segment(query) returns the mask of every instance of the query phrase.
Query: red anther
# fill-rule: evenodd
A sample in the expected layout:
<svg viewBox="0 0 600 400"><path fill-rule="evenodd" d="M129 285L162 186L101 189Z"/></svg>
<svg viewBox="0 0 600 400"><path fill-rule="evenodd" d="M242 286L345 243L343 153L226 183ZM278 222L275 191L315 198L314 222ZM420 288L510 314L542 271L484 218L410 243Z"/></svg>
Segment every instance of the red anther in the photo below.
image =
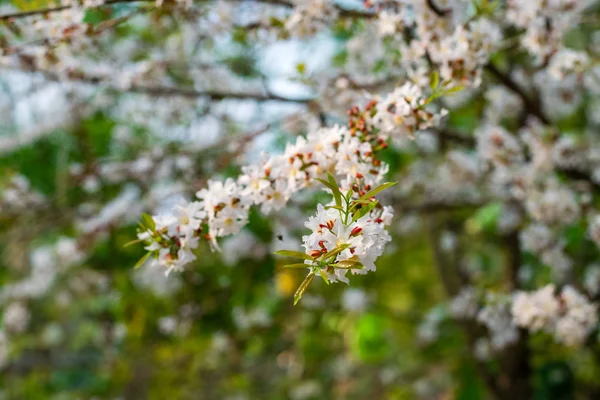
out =
<svg viewBox="0 0 600 400"><path fill-rule="evenodd" d="M294 161L294 158L293 157L289 157L289 162L291 165Z"/></svg>
<svg viewBox="0 0 600 400"><path fill-rule="evenodd" d="M352 229L350 236L355 236L359 235L362 231L363 229L360 227L358 226Z"/></svg>
<svg viewBox="0 0 600 400"><path fill-rule="evenodd" d="M379 160L373 160L372 162L374 166L379 167L381 165L381 161Z"/></svg>
<svg viewBox="0 0 600 400"><path fill-rule="evenodd" d="M303 159L303 154L301 153L297 153L296 156L297 157L300 159Z"/></svg>
<svg viewBox="0 0 600 400"><path fill-rule="evenodd" d="M357 173L356 176L358 179L362 179L364 177L361 173Z"/></svg>
<svg viewBox="0 0 600 400"><path fill-rule="evenodd" d="M372 222L378 223L382 223L383 221L383 219L382 218L378 218L376 219Z"/></svg>
<svg viewBox="0 0 600 400"><path fill-rule="evenodd" d="M364 186L364 189L367 191L371 190L371 185L368 184Z"/></svg>
<svg viewBox="0 0 600 400"><path fill-rule="evenodd" d="M385 142L384 139L380 138L377 139L378 144L383 144Z"/></svg>
<svg viewBox="0 0 600 400"><path fill-rule="evenodd" d="M359 190L358 192L361 197L365 194L364 190Z"/></svg>
<svg viewBox="0 0 600 400"><path fill-rule="evenodd" d="M353 254L355 253L355 248L354 247L349 249L352 255Z"/></svg>
<svg viewBox="0 0 600 400"><path fill-rule="evenodd" d="M329 230L333 229L334 225L334 221L333 220L329 220L328 222L327 220L327 227Z"/></svg>
<svg viewBox="0 0 600 400"><path fill-rule="evenodd" d="M315 250L310 253L310 255L311 257L316 258L320 256L321 255L321 251L319 250Z"/></svg>

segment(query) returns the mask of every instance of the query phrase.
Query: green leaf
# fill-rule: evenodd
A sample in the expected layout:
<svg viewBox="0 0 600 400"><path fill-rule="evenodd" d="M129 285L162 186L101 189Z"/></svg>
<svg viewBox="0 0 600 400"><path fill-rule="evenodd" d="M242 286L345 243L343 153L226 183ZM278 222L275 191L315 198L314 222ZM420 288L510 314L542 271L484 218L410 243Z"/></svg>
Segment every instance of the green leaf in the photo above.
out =
<svg viewBox="0 0 600 400"><path fill-rule="evenodd" d="M83 22L93 25L97 25L105 21L109 20L112 16L112 9L109 7L99 7L95 8L91 8L87 9L84 15Z"/></svg>
<svg viewBox="0 0 600 400"><path fill-rule="evenodd" d="M321 269L318 270L318 271L322 278L328 286L330 283L330 282L327 276L323 270Z"/></svg>
<svg viewBox="0 0 600 400"><path fill-rule="evenodd" d="M334 256L335 256L351 246L352 245L347 243L345 244L339 245L335 247L335 248L321 256L320 259L325 260L326 260Z"/></svg>
<svg viewBox="0 0 600 400"><path fill-rule="evenodd" d="M376 195L386 189L398 183L396 182L386 182L377 187L377 188L373 189L362 196L357 200L359 201L363 201L368 200L372 197Z"/></svg>
<svg viewBox="0 0 600 400"><path fill-rule="evenodd" d="M152 217L149 215L145 213L143 213L142 216L142 222L145 228L152 230L150 231L155 231L156 227L155 228L155 223Z"/></svg>
<svg viewBox="0 0 600 400"><path fill-rule="evenodd" d="M143 242L143 240L141 239L135 239L137 240L133 240L127 243L123 246L125 248L138 243Z"/></svg>
<svg viewBox="0 0 600 400"><path fill-rule="evenodd" d="M276 27L282 28L285 26L285 22L282 20L272 16L269 21L269 22L271 26Z"/></svg>
<svg viewBox="0 0 600 400"><path fill-rule="evenodd" d="M328 174L328 181L319 178L315 178L315 179L323 184L332 191L335 201L336 205L341 208L342 202L341 203L342 194L336 182L334 177L330 174Z"/></svg>
<svg viewBox="0 0 600 400"><path fill-rule="evenodd" d="M438 87L439 83L439 74L436 70L432 75L431 79L430 86L432 90L434 90Z"/></svg>
<svg viewBox="0 0 600 400"><path fill-rule="evenodd" d="M301 298L308 287L314 278L314 272L310 272L298 288L294 296L294 305L296 305Z"/></svg>
<svg viewBox="0 0 600 400"><path fill-rule="evenodd" d="M456 86L449 89L446 89L443 94L445 95L452 94L462 91L464 88L464 86Z"/></svg>
<svg viewBox="0 0 600 400"><path fill-rule="evenodd" d="M335 201L336 205L341 207L342 203L341 201L342 197L342 194L337 183L335 179L332 175L328 173L328 180L332 188Z"/></svg>
<svg viewBox="0 0 600 400"><path fill-rule="evenodd" d="M152 252L148 252L135 264L134 269L137 269L143 265L149 257L153 254Z"/></svg>
<svg viewBox="0 0 600 400"><path fill-rule="evenodd" d="M353 260L345 260L339 262L335 264L331 264L334 268L345 269L364 269L365 267L361 262Z"/></svg>
<svg viewBox="0 0 600 400"><path fill-rule="evenodd" d="M298 264L292 264L284 265L284 268L308 268L312 267L308 264L300 263L296 263Z"/></svg>
<svg viewBox="0 0 600 400"><path fill-rule="evenodd" d="M331 186L331 185L328 181L318 178L316 178L314 179L320 182L333 191L335 190L335 188Z"/></svg>
<svg viewBox="0 0 600 400"><path fill-rule="evenodd" d="M277 255L285 256L287 257L298 258L308 260L313 260L313 258L303 252L290 250L281 250L274 253Z"/></svg>
<svg viewBox="0 0 600 400"><path fill-rule="evenodd" d="M352 222L356 221L366 215L370 212L377 206L378 202L377 200L373 201L372 201L360 209L353 215Z"/></svg>

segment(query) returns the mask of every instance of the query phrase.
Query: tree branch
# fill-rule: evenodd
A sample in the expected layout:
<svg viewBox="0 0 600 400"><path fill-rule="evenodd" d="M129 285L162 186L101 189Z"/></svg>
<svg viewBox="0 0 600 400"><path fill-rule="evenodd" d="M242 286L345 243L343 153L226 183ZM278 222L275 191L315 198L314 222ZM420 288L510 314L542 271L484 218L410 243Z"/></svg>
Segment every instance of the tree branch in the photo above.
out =
<svg viewBox="0 0 600 400"><path fill-rule="evenodd" d="M435 4L434 0L426 0L426 2L428 6L437 16L442 17L448 15L450 11L442 9Z"/></svg>
<svg viewBox="0 0 600 400"><path fill-rule="evenodd" d="M501 72L494 64L488 63L485 68L498 80L505 86L521 98L529 114L536 116L541 121L548 126L551 122L543 112L540 103L538 99L531 99L525 92L509 75Z"/></svg>
<svg viewBox="0 0 600 400"><path fill-rule="evenodd" d="M309 105L315 102L315 98L292 98L280 96L272 93L251 93L208 90L201 90L189 89L166 86L140 85L132 85L125 89L118 87L111 83L105 81L103 77L87 76L77 71L70 71L67 75L68 81L80 82L84 84L97 85L116 92L125 92L146 94L159 97L165 97L176 96L193 99L203 97L216 101L230 99L262 101L275 101ZM40 73L50 80L58 82L65 81L62 77L50 71L37 69L31 65L26 68L14 68L25 72Z"/></svg>
<svg viewBox="0 0 600 400"><path fill-rule="evenodd" d="M73 8L78 4L73 4L71 5L64 5L55 7L51 7L26 11L17 12L8 14L0 15L0 22L5 21L11 21L17 19L41 15L46 15L51 13L63 11L69 9ZM103 5L109 5L123 3L148 2L152 2L154 0L106 0Z"/></svg>
<svg viewBox="0 0 600 400"><path fill-rule="evenodd" d="M11 21L22 18L41 15L45 15L66 10L79 5L77 3L72 5L65 5L32 10L27 11L23 11L0 15L0 22L5 21ZM378 16L378 12L369 12L354 10L349 10L336 5L339 15L343 17L372 19ZM269 4L289 8L294 8L294 4L285 0L229 0L229 1L242 3L249 2ZM103 5L110 5L122 3L151 2L154 0L106 0ZM199 3L205 3L210 1L204 0L200 0Z"/></svg>

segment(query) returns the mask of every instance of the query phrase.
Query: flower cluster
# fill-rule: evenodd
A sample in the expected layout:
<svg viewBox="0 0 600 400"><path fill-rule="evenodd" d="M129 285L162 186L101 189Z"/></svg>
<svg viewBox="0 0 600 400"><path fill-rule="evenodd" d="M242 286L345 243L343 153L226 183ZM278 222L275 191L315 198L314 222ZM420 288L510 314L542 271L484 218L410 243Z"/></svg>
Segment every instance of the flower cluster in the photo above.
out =
<svg viewBox="0 0 600 400"><path fill-rule="evenodd" d="M448 113L443 109L439 112L428 111L425 107L430 100L424 96L422 89L416 85L408 82L397 88L378 102L376 108L376 112L368 121L372 126L379 130L380 134L385 138L391 137L393 139L414 138L415 133L439 125L440 119ZM438 95L436 93L431 96Z"/></svg>
<svg viewBox="0 0 600 400"><path fill-rule="evenodd" d="M307 254L314 259L318 259L324 254L332 254L331 259L330 265L347 265L347 267L325 268L325 272L329 281L334 282L339 281L349 283L346 273L350 270L354 274L361 274L375 270L375 261L383 252L385 245L391 240L391 236L384 228L390 224L393 214L390 206L379 210L374 210L355 220L345 222L339 211L331 206L327 208L320 204L317 209L317 215L310 217L305 226L311 230L311 234L303 237L304 246ZM305 265L319 265L312 260L306 260ZM345 248L335 255L331 253L337 248Z"/></svg>
<svg viewBox="0 0 600 400"><path fill-rule="evenodd" d="M438 42L428 46L428 52L431 60L440 66L440 73L443 80L457 84L479 86L481 82L481 76L482 68L487 61L490 54L499 44L502 38L500 28L488 19L482 18L472 22L466 27L461 25L456 28L452 35L446 36Z"/></svg>
<svg viewBox="0 0 600 400"><path fill-rule="evenodd" d="M316 216L312 216L304 225L313 232L303 237L305 253L287 250L279 251L275 254L303 259L303 263L286 265L293 268L309 268L309 273L295 294L295 303L297 303L315 276L319 274L327 284L338 281L350 283L346 275L349 269L353 274L364 274L375 269L375 261L383 252L385 246L392 238L384 228L390 225L393 214L391 207L382 207L374 196L395 183L385 183L372 189L370 185L362 186L355 182L344 194L332 175L328 173L328 181L319 179L331 192L334 199L332 203L326 206L318 204Z"/></svg>
<svg viewBox="0 0 600 400"><path fill-rule="evenodd" d="M512 313L516 324L533 332L542 331L553 334L556 340L570 346L575 345L581 345L589 334L598 325L597 305L591 302L571 286L565 286L557 296L555 286L551 284L531 293L519 292L515 294L512 306Z"/></svg>
<svg viewBox="0 0 600 400"><path fill-rule="evenodd" d="M531 1L509 0L507 4L506 17L509 22L517 27L526 29L522 43L523 47L541 64L555 51L560 44L564 33L568 28L577 22L581 16L582 11L592 2L582 1L560 0L549 2L538 0Z"/></svg>

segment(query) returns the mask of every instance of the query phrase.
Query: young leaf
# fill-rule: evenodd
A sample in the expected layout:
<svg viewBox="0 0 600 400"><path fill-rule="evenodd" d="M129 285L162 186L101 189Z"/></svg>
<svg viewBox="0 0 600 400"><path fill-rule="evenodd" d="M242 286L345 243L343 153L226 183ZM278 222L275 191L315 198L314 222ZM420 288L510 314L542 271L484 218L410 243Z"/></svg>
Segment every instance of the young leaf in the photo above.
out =
<svg viewBox="0 0 600 400"><path fill-rule="evenodd" d="M148 252L135 264L134 269L136 269L142 266L146 261L153 253L152 252Z"/></svg>
<svg viewBox="0 0 600 400"><path fill-rule="evenodd" d="M149 215L145 213L142 213L142 222L145 227L145 228L155 231L155 223L152 217Z"/></svg>
<svg viewBox="0 0 600 400"><path fill-rule="evenodd" d="M334 268L347 269L362 269L366 267L363 264L358 261L352 260L346 260L342 261L339 261L341 262L335 264L331 264Z"/></svg>
<svg viewBox="0 0 600 400"><path fill-rule="evenodd" d="M314 179L318 181L327 187L334 192L335 190L335 186L332 186L328 181L318 178L316 178Z"/></svg>
<svg viewBox="0 0 600 400"><path fill-rule="evenodd" d="M462 86L456 86L445 90L444 93L445 95L452 94L462 91L465 88Z"/></svg>
<svg viewBox="0 0 600 400"><path fill-rule="evenodd" d="M434 90L438 87L439 83L439 75L437 71L435 71L432 76L431 79L430 86L432 90Z"/></svg>
<svg viewBox="0 0 600 400"><path fill-rule="evenodd" d="M310 268L310 264L298 263L296 264L289 264L284 266L284 268Z"/></svg>
<svg viewBox="0 0 600 400"><path fill-rule="evenodd" d="M322 278L328 286L330 283L329 279L325 273L322 269L318 269L318 271Z"/></svg>
<svg viewBox="0 0 600 400"><path fill-rule="evenodd" d="M377 187L377 188L373 189L362 196L357 200L359 201L363 201L368 200L372 197L376 195L386 189L396 184L398 182L386 182Z"/></svg>
<svg viewBox="0 0 600 400"><path fill-rule="evenodd" d="M378 203L378 201L376 200L371 202L364 206L360 209L353 215L352 222L356 221L366 215L374 209Z"/></svg>
<svg viewBox="0 0 600 400"><path fill-rule="evenodd" d="M339 245L330 251L326 253L320 257L322 260L326 260L340 253L351 246L351 244L347 243L345 244Z"/></svg>
<svg viewBox="0 0 600 400"><path fill-rule="evenodd" d="M296 305L301 298L308 287L314 278L314 272L310 272L298 288L294 296L294 305Z"/></svg>
<svg viewBox="0 0 600 400"><path fill-rule="evenodd" d="M342 203L341 201L342 195L342 194L337 183L332 175L328 173L328 180L330 184L334 189L333 188L333 193L336 205L341 207Z"/></svg>
<svg viewBox="0 0 600 400"><path fill-rule="evenodd" d="M298 258L308 260L313 260L313 258L303 252L290 250L281 250L274 253L277 255L279 255L287 257Z"/></svg>
<svg viewBox="0 0 600 400"><path fill-rule="evenodd" d="M137 240L133 240L127 243L123 246L125 248L138 243L143 242L143 239L135 239Z"/></svg>

